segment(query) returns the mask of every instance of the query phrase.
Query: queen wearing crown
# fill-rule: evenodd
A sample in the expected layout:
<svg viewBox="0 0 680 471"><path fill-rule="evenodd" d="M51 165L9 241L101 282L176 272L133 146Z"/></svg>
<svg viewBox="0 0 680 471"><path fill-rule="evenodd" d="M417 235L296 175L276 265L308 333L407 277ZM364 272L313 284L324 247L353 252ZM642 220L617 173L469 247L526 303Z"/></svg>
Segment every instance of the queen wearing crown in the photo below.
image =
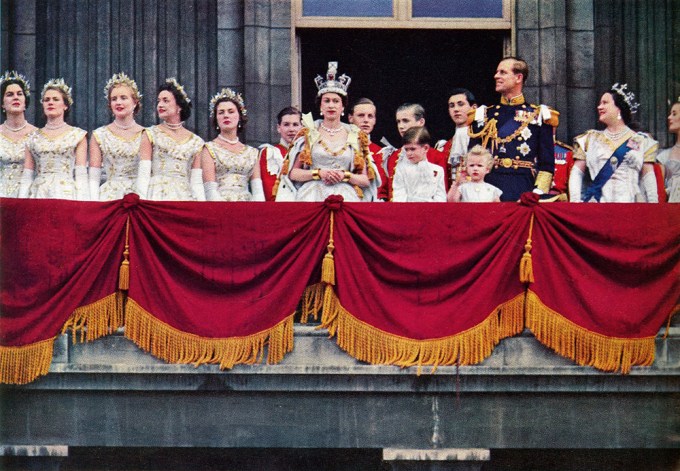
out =
<svg viewBox="0 0 680 471"><path fill-rule="evenodd" d="M30 84L24 76L14 71L5 73L0 79L0 94L2 98L2 106L1 111L5 120L0 128L0 197L18 197L21 178L24 167L25 153L25 146L29 135L37 129L25 119L25 111L30 99Z"/></svg>
<svg viewBox="0 0 680 471"><path fill-rule="evenodd" d="M175 78L169 78L159 87L157 99L157 112L162 124L149 127L142 137L139 167L135 191L143 198L162 201L205 201L201 163L201 152L205 143L201 138L184 127L184 123L191 115L191 101L183 87Z"/></svg>
<svg viewBox="0 0 680 471"><path fill-rule="evenodd" d="M255 148L241 143L238 134L244 127L247 120L247 112L242 96L226 87L213 97L210 104L210 116L213 126L220 132L215 139L205 144L202 157L203 176L205 183L206 200L211 201L265 201L259 165L259 151Z"/></svg>
<svg viewBox="0 0 680 471"><path fill-rule="evenodd" d="M323 201L330 195L339 194L348 202L372 201L376 198L377 188L380 184L377 170L370 156L368 136L356 126L342 123L341 117L347 104L347 90L351 80L346 74L336 78L337 62L330 62L325 81L320 75L315 80L318 89L317 101L323 119L314 121L310 114L303 115L301 135L295 142L284 165L277 193L277 201L292 199L299 201L314 202ZM295 198L289 198L282 196L293 194Z"/></svg>
<svg viewBox="0 0 680 471"><path fill-rule="evenodd" d="M26 145L25 162L18 197L69 199L74 200L89 200L87 168L87 151L86 130L68 125L66 121L73 105L72 91L62 78L49 80L43 88L41 96L43 111L47 121L44 127L29 136Z"/></svg>
<svg viewBox="0 0 680 471"><path fill-rule="evenodd" d="M569 179L570 202L658 202L657 184L653 166L655 161L658 144L647 134L633 131L632 116L640 105L635 100L635 95L627 89L627 84L616 84L603 94L597 108L599 120L605 127L604 131L590 130L574 139L574 164Z"/></svg>
<svg viewBox="0 0 680 471"><path fill-rule="evenodd" d="M135 122L135 116L141 108L141 97L136 82L124 73L118 73L113 75L104 88L104 93L113 118L112 122L93 131L90 143L90 156L89 179L91 199L105 201L118 199L122 198L125 194L133 192L139 165L139 156L144 128ZM106 170L106 181L100 186L102 167Z"/></svg>

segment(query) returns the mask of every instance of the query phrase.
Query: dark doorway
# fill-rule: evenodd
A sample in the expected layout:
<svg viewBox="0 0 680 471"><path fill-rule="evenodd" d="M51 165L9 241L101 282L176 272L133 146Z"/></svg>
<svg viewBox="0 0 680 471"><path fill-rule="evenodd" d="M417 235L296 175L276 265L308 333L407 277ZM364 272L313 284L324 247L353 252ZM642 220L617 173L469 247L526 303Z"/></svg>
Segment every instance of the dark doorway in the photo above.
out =
<svg viewBox="0 0 680 471"><path fill-rule="evenodd" d="M350 102L364 96L370 98L376 103L378 111L377 124L371 139L378 143L383 135L395 146L399 146L399 137L396 129L395 109L404 102L419 102L425 107L427 125L434 140L450 138L454 128L447 111L448 90L455 87L469 88L481 103L493 103L498 99L494 89L493 75L503 54L503 39L506 32L481 30L468 31L433 30L302 29L298 31L301 47L302 108L305 113L311 111L318 119L318 109L315 104L316 88L314 80L317 74L325 77L328 61L338 61L338 74L348 74L352 80L349 89Z"/></svg>

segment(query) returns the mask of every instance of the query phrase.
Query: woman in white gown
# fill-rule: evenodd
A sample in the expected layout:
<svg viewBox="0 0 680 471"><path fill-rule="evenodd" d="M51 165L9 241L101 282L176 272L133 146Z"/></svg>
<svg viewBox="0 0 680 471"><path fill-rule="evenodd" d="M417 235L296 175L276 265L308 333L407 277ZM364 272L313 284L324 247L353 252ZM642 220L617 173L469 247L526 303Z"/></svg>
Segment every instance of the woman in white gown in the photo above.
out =
<svg viewBox="0 0 680 471"><path fill-rule="evenodd" d="M2 96L2 107L1 111L5 121L0 128L0 197L18 197L25 157L25 148L28 136L37 129L25 119L25 111L30 101L30 84L26 78L14 71L7 71L0 79L0 96Z"/></svg>
<svg viewBox="0 0 680 471"><path fill-rule="evenodd" d="M24 166L20 188L20 197L69 199L74 200L89 200L87 169L87 151L86 130L68 125L66 121L73 103L71 88L61 79L52 79L45 84L41 96L43 111L47 120L44 127L30 135L27 141ZM36 174L33 180L34 169Z"/></svg>
<svg viewBox="0 0 680 471"><path fill-rule="evenodd" d="M329 196L334 194L341 195L347 202L368 201L376 200L377 188L380 183L378 173L370 155L368 136L356 126L342 123L341 118L347 102L347 89L351 79L344 74L336 79L337 63L331 61L325 81L320 75L315 79L318 89L317 99L323 120L313 121L311 114L303 115L302 137L298 138L289 154L288 164L284 164L282 185L289 186L285 181L286 174L296 187L295 200L311 202L323 201ZM290 173L286 172L289 165ZM277 194L277 200L282 200Z"/></svg>
<svg viewBox="0 0 680 471"><path fill-rule="evenodd" d="M212 98L210 105L210 117L213 125L219 132L216 138L205 145L202 156L203 175L205 183L206 200L211 201L265 201L259 163L259 151L255 148L241 143L238 134L244 127L247 120L247 113L242 96L226 88Z"/></svg>
<svg viewBox="0 0 680 471"><path fill-rule="evenodd" d="M639 106L632 92L627 91L627 86L616 84L603 94L597 108L599 119L606 127L603 131L591 130L575 138L574 163L569 180L570 202L634 202L639 201L658 202L658 197L653 166L658 145L648 134L633 131L629 126L632 116Z"/></svg>
<svg viewBox="0 0 680 471"><path fill-rule="evenodd" d="M665 186L669 203L680 203L680 97L678 97L678 101L672 105L671 110L667 119L669 133L675 136L675 142L673 146L660 152L657 159L664 167L665 179Z"/></svg>
<svg viewBox="0 0 680 471"><path fill-rule="evenodd" d="M105 201L123 198L125 194L134 192L139 162L139 156L144 128L135 122L135 116L141 108L141 97L136 82L123 73L113 75L104 88L106 99L114 118L112 122L93 131L90 143L90 157L89 178L91 199ZM105 169L106 181L100 186L102 167Z"/></svg>
<svg viewBox="0 0 680 471"><path fill-rule="evenodd" d="M137 192L142 198L163 201L204 201L205 197L201 166L201 151L205 143L201 138L184 127L184 121L191 116L191 102L183 87L173 78L169 78L159 88L157 103L157 113L163 124L150 127L142 138L139 169L136 186Z"/></svg>

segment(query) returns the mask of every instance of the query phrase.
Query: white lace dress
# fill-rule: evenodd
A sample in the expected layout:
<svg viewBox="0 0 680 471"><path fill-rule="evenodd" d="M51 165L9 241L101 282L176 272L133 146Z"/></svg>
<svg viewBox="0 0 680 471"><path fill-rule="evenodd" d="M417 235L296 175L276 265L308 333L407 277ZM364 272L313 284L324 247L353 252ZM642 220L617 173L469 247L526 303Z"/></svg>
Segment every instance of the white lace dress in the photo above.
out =
<svg viewBox="0 0 680 471"><path fill-rule="evenodd" d="M94 130L93 134L101 150L103 169L107 180L100 186L99 200L104 201L114 200L123 198L126 194L134 192L139 162L139 153L143 131L141 131L132 138L128 139L118 136L111 131L107 125Z"/></svg>
<svg viewBox="0 0 680 471"><path fill-rule="evenodd" d="M18 197L20 182L23 171L25 156L25 149L29 134L15 141L0 133L0 197L10 197L14 198Z"/></svg>
<svg viewBox="0 0 680 471"><path fill-rule="evenodd" d="M256 165L259 165L259 153L257 149L247 145L242 151L235 153L213 142L208 142L206 146L215 164L215 169L216 179L220 201L248 201L252 200L252 194L250 190L249 183L254 171Z"/></svg>
<svg viewBox="0 0 680 471"><path fill-rule="evenodd" d="M151 177L147 195L148 200L167 201L191 201L195 199L192 195L190 183L190 175L194 157L204 147L204 141L198 136L193 134L181 141L177 141L158 127L154 126L147 129L148 134L153 146Z"/></svg>
<svg viewBox="0 0 680 471"><path fill-rule="evenodd" d="M85 130L73 127L56 137L48 137L41 129L30 135L27 141L27 147L35 161L36 177L30 189L29 197L36 198L50 198L76 200L79 190L87 193L88 189L77 189L74 178L75 154L77 146L87 134Z"/></svg>
<svg viewBox="0 0 680 471"><path fill-rule="evenodd" d="M313 163L311 169L329 169L347 171L351 171L353 167L354 155L354 151L351 146L346 144L337 149L331 149L329 150L320 138L311 148L312 161ZM345 182L341 182L334 185L326 185L322 180L312 180L303 183L297 192L297 201L310 202L321 202L331 195L341 195L348 202L357 202L361 200L353 186Z"/></svg>
<svg viewBox="0 0 680 471"><path fill-rule="evenodd" d="M659 153L657 160L664 165L665 173L665 186L668 196L668 203L680 203L680 160L675 159L671 159L671 152L672 148L665 149Z"/></svg>

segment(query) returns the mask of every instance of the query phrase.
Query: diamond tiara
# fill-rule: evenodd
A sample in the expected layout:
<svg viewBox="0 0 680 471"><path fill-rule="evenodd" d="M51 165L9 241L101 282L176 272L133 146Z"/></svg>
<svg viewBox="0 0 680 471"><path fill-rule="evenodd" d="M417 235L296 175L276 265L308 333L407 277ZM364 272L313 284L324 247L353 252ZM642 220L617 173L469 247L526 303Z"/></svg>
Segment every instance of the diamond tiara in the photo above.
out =
<svg viewBox="0 0 680 471"><path fill-rule="evenodd" d="M329 62L325 81L319 74L314 80L318 90L317 96L320 96L326 93L336 93L343 96L347 96L347 90L351 81L351 78L345 74L342 75L336 79L338 62Z"/></svg>
<svg viewBox="0 0 680 471"><path fill-rule="evenodd" d="M242 116L247 116L247 110L245 107L243 98L241 94L235 92L229 88L223 88L220 92L213 96L211 100L209 105L210 117L212 118L215 113L215 109L217 102L221 99L225 98L234 101L237 105Z"/></svg>
<svg viewBox="0 0 680 471"><path fill-rule="evenodd" d="M635 94L631 91L627 91L627 84L623 84L615 83L610 90L614 91L623 98L625 102L628 106L630 108L631 114L635 114L640 105L639 103L635 101Z"/></svg>

